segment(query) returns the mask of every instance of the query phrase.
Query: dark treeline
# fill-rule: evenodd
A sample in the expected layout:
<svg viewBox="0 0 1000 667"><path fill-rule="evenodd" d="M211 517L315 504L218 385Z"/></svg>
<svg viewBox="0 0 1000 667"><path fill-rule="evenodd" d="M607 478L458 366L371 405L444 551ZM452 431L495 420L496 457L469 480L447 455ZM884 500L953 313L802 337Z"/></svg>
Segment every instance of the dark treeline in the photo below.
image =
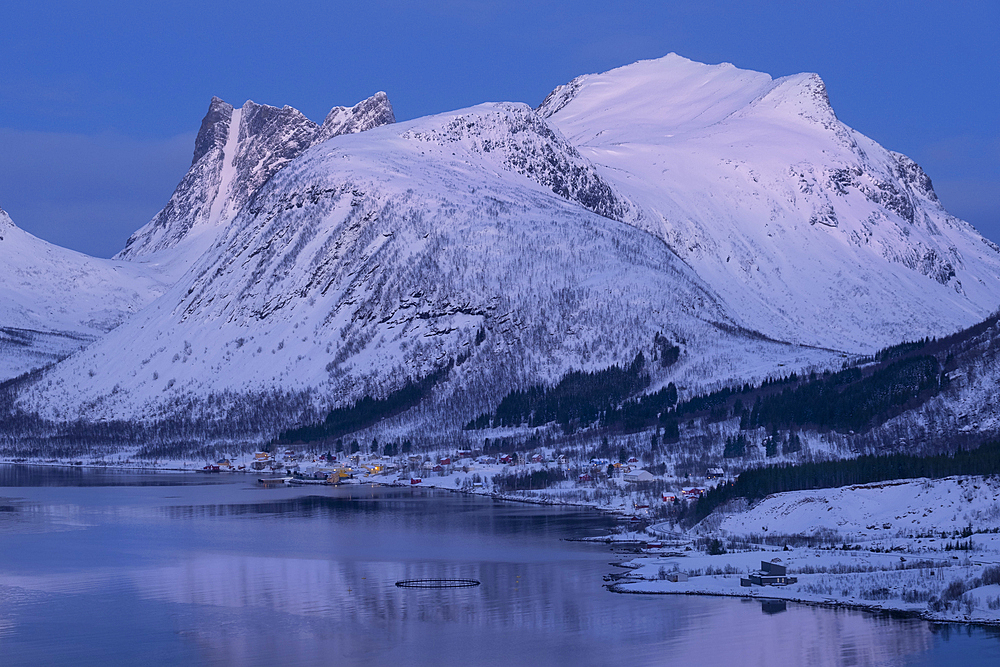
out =
<svg viewBox="0 0 1000 667"><path fill-rule="evenodd" d="M927 339L886 348L865 359L866 368L851 366L839 372L800 376L793 372L784 377L767 379L758 386L748 384L721 389L677 404L677 391L673 383L654 393L636 396L649 385L641 352L628 368L615 367L588 373L573 370L551 388L536 386L507 394L494 413L484 413L464 426L468 430L505 426L538 426L556 422L567 432L596 425L603 429L629 433L664 426L667 441L679 438L678 420L700 416L712 423L739 416L742 431L761 427L790 429L804 427L861 432L878 425L919 402L925 401L947 385L947 378L935 356L917 354L934 341Z"/></svg>
<svg viewBox="0 0 1000 667"><path fill-rule="evenodd" d="M212 458L221 452L231 452L258 446L261 441L265 441L297 415L309 414L312 399L308 394L276 393L256 395L209 397L214 400L225 401L216 418L181 417L163 418L148 422L139 422L122 420L88 421L83 419L61 422L49 421L31 413L16 411L0 415L0 452L12 458L36 457L100 459L142 446L134 453L140 459L155 459L186 456Z"/></svg>
<svg viewBox="0 0 1000 667"><path fill-rule="evenodd" d="M382 420L395 416L416 405L425 398L434 386L446 377L453 367L453 362L417 381L410 380L401 388L378 400L366 395L349 407L336 408L329 412L324 422L283 431L275 441L279 444L301 442L310 442L334 439L371 426Z"/></svg>
<svg viewBox="0 0 1000 667"><path fill-rule="evenodd" d="M865 376L859 368L852 368L833 374L822 376L793 388L788 386L782 392L758 397L752 409L744 411L741 420L741 428L754 428L762 426L794 427L799 426L813 426L823 429L852 430L860 432L885 421L898 413L900 408L913 399L925 399L938 392L947 382L936 358L931 356L915 356L895 361Z"/></svg>
<svg viewBox="0 0 1000 667"><path fill-rule="evenodd" d="M777 465L748 470L740 474L735 481L709 490L697 503L693 516L695 522L701 520L722 504L737 498L756 500L771 494L790 491L829 488L899 479L940 478L955 475L985 475L1000 474L1000 442L994 441L972 450L924 457L906 454L896 454L879 456L868 455L849 460Z"/></svg>
<svg viewBox="0 0 1000 667"><path fill-rule="evenodd" d="M570 371L553 387L534 386L522 391L516 390L504 397L494 413L486 413L469 422L464 429L470 430L504 426L538 426L555 421L569 430L574 423L582 428L597 422L616 409L627 398L648 387L650 380L649 376L644 370L646 360L640 351L630 365L624 368L616 366L594 372Z"/></svg>
<svg viewBox="0 0 1000 667"><path fill-rule="evenodd" d="M671 383L666 387L656 392L628 400L617 407L609 408L602 419L601 426L608 429L630 433L640 431L652 425L664 424L668 435L667 440L679 437L677 424L671 412L677 401L677 388Z"/></svg>
<svg viewBox="0 0 1000 667"><path fill-rule="evenodd" d="M552 468L546 468L529 472L515 472L496 475L493 479L493 490L500 493L509 493L520 490L544 489L557 483L569 479L568 474L563 468L556 467Z"/></svg>

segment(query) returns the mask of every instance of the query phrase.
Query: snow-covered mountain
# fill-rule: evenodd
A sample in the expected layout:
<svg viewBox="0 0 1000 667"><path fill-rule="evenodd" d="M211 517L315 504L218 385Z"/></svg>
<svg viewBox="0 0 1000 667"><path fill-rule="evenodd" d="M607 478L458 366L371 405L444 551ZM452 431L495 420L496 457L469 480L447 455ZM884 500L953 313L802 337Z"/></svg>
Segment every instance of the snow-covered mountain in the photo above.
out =
<svg viewBox="0 0 1000 667"><path fill-rule="evenodd" d="M911 339L950 333L980 320L1000 304L1000 249L943 210L921 168L838 122L818 76L771 77L726 66L704 66L673 55L586 77L556 89L536 111L522 104L494 103L397 124L385 94L330 113L321 127L294 110L246 103L240 110L214 98L197 137L193 165L163 210L131 238L116 263L159 272L172 286L155 302L24 391L18 405L52 419L221 419L236 405L272 429L367 395L383 396L409 381L447 370L432 399L437 427L450 428L491 407L510 389L556 380L567 371L629 363L640 350L653 359L655 338L680 347L680 360L670 367L650 364L654 389L673 380L685 394L796 370L839 366L844 356ZM246 406L267 395L268 415ZM283 395L298 407L277 415Z"/></svg>
<svg viewBox="0 0 1000 667"><path fill-rule="evenodd" d="M352 107L333 107L321 127L292 107L277 108L248 101L238 109L214 96L196 139L192 165L166 205L152 220L129 238L125 247L115 258L169 265L175 277L179 277L215 241L218 234L264 183L310 146L338 135L360 132L395 121L391 105L385 93L380 92Z"/></svg>
<svg viewBox="0 0 1000 667"><path fill-rule="evenodd" d="M112 261L93 258L46 243L17 228L4 211L0 213L0 381L52 363L86 346L164 293L213 242L228 220L246 203L259 186L310 145L340 134L355 133L394 121L392 106L383 92L350 107L334 107L321 127L290 107L278 108L248 102L239 110L214 97L196 139L192 166L163 210L130 238L125 249Z"/></svg>
<svg viewBox="0 0 1000 667"><path fill-rule="evenodd" d="M192 415L192 398L240 397L262 391L310 393L326 408L368 394L378 395L455 363L442 394L464 407L454 418L461 421L514 386L555 379L572 368L600 368L629 361L661 334L684 348L675 375L696 384L760 376L784 362L798 366L830 364L832 353L768 341L742 332L740 321L662 241L632 226L587 209L627 216L628 208L573 148L524 105L494 104L332 138L309 149L269 179L231 221L217 243L161 300L48 375L46 383L25 395L23 403L52 418L164 416L180 409ZM208 400L194 409L209 412Z"/></svg>
<svg viewBox="0 0 1000 667"><path fill-rule="evenodd" d="M779 339L860 352L927 335L942 335L976 323L1000 305L1000 249L942 208L925 173L909 158L889 151L840 122L831 108L823 82L814 73L777 78L728 65L707 66L672 54L658 60L644 61L601 74L582 76L552 92L538 109L637 209L634 224L665 240L750 327Z"/></svg>
<svg viewBox="0 0 1000 667"><path fill-rule="evenodd" d="M166 287L158 275L125 262L94 258L50 244L18 228L4 210L0 209L0 382L66 357L121 323L165 291Z"/></svg>

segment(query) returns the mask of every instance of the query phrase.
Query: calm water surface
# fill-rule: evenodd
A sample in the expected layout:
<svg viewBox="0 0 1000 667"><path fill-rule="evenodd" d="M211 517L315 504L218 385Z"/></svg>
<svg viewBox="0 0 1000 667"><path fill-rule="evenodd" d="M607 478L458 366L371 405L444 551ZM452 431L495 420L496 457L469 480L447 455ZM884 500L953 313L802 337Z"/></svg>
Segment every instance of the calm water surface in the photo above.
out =
<svg viewBox="0 0 1000 667"><path fill-rule="evenodd" d="M602 576L617 569L608 564L621 558L607 547L564 540L603 532L612 522L596 512L505 503L448 493L384 487L324 487L260 488L248 476L107 472L0 465L0 665L456 665L933 665L1000 665L1000 637L991 631L789 604L784 612L765 613L760 602L721 598L617 595L602 589ZM394 581L415 578L474 578L483 583L474 589L410 590L396 588Z"/></svg>

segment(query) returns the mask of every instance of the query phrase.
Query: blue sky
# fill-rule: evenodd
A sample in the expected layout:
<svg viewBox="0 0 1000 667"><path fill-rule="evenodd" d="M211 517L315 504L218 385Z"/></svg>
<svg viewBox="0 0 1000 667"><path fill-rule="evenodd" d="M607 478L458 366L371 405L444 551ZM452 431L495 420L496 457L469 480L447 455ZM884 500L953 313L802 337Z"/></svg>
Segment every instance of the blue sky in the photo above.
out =
<svg viewBox="0 0 1000 667"><path fill-rule="evenodd" d="M325 2L102 1L36 0L31 3L7 3L0 13L4 33L0 49L0 204L21 228L52 242L99 256L110 256L161 208L190 163L195 133L213 94L238 105L248 99L274 105L292 105L319 122L333 105L350 105L381 89L387 92L400 120L491 101L510 100L537 105L552 88L574 77L673 52L706 63L726 62L778 76L809 70L822 75L839 118L892 150L908 154L926 169L946 207L1000 243L1000 2L895 0L812 3L703 0L696 2L564 2L484 0Z"/></svg>

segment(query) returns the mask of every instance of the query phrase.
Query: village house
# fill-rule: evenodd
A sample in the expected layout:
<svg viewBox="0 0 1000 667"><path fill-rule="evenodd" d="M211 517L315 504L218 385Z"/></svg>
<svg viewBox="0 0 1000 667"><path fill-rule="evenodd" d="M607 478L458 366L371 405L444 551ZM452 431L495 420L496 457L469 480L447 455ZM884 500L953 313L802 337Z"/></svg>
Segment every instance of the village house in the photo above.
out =
<svg viewBox="0 0 1000 667"><path fill-rule="evenodd" d="M745 578L741 578L741 586L748 587L755 585L765 586L768 585L777 585L781 586L796 583L798 578L787 576L787 570L786 566L771 562L766 561L762 561L760 570L750 574Z"/></svg>
<svg viewBox="0 0 1000 667"><path fill-rule="evenodd" d="M643 469L639 469L634 471L625 473L623 476L624 481L629 482L647 482L655 479L654 475Z"/></svg>

